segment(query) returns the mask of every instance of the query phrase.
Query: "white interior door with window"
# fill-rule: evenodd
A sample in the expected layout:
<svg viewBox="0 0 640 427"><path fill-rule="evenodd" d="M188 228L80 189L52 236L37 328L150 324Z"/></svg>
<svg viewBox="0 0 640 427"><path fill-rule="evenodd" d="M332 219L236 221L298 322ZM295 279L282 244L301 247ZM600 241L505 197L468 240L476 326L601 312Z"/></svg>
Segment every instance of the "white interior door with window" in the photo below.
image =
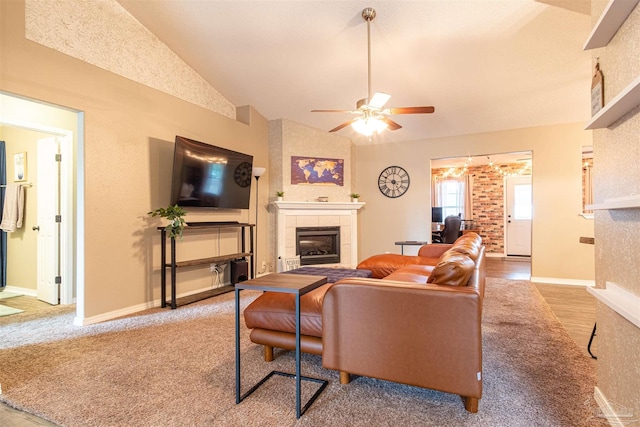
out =
<svg viewBox="0 0 640 427"><path fill-rule="evenodd" d="M60 250L59 246L60 236L60 223L56 219L59 214L59 196L60 176L58 156L60 151L60 146L57 136L38 140L37 151L37 224L33 229L38 232L37 245L37 298L53 305L59 304Z"/></svg>
<svg viewBox="0 0 640 427"><path fill-rule="evenodd" d="M505 178L505 206L506 254L516 256L531 256L531 234L532 212L532 192L531 175L523 176L509 177Z"/></svg>

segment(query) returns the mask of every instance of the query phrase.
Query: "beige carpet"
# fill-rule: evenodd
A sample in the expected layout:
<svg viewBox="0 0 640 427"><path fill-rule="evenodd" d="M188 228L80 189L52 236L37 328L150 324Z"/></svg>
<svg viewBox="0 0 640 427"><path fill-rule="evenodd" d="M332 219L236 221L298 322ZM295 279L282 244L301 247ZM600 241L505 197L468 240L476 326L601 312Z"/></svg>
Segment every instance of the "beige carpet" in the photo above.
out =
<svg viewBox="0 0 640 427"><path fill-rule="evenodd" d="M73 313L52 318L5 325L0 331L1 400L64 426L477 426L606 426L593 399L594 363L581 353L554 316L536 289L527 281L488 279L484 310L483 344L484 394L477 414L466 413L458 396L362 377L347 385L339 385L337 373L322 369L320 356L304 355L303 374L328 379L330 384L302 418L296 421L294 410L295 385L292 379L275 377L239 405L235 404L235 374L233 294L227 294L174 310L154 309L139 315L87 327L71 327ZM281 352L273 363L262 362L262 348L250 344L243 328L242 339L243 386L245 390L272 369L294 372L294 358L292 352ZM312 393L316 385L304 384L303 399ZM246 292L243 300L245 304L257 295Z"/></svg>

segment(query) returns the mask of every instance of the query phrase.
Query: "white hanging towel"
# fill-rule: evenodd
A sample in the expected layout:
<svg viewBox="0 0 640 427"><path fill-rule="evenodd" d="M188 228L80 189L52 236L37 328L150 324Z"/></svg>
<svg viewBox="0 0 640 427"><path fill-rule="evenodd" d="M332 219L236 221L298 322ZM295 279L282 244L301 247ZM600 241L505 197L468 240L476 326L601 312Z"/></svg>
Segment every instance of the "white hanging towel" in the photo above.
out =
<svg viewBox="0 0 640 427"><path fill-rule="evenodd" d="M9 232L14 232L17 228L21 228L23 224L24 202L24 187L20 184L7 184L6 186L4 204L2 215L2 220L0 224L0 229Z"/></svg>

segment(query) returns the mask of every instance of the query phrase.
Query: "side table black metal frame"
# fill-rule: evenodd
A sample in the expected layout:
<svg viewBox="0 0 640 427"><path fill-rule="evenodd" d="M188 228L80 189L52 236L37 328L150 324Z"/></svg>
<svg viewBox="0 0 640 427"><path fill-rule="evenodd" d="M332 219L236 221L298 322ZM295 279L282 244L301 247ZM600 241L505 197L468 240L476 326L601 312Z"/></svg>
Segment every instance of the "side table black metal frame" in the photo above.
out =
<svg viewBox="0 0 640 427"><path fill-rule="evenodd" d="M301 375L300 322L300 296L326 283L327 279L321 276L288 275L273 273L267 276L284 276L302 279L308 281L304 285L291 287L279 285L275 283L261 283L266 276L248 281L235 284L235 297L236 359L236 405L241 402L274 375L283 376L296 379L296 418L300 418L316 399L328 384L327 380L309 377ZM288 293L293 293L295 297L296 335L296 373L292 374L273 370L242 395L241 390L240 313L240 291L244 289ZM301 380L310 381L322 384L319 388L303 406L301 406Z"/></svg>

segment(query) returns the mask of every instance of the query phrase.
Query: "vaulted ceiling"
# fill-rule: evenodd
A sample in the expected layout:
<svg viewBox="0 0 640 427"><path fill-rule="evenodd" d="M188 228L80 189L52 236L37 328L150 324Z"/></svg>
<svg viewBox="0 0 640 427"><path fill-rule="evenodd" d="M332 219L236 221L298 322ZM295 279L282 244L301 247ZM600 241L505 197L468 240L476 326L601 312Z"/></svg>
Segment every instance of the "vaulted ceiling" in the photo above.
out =
<svg viewBox="0 0 640 427"><path fill-rule="evenodd" d="M412 1L271 1L119 0L120 4L199 73L236 106L252 105L269 120L283 118L316 128L329 130L351 117L345 113L310 113L311 109L354 109L356 101L367 96L367 31L361 12L366 7L376 8L377 16L371 23L372 60L372 90L391 94L389 107L436 106L435 114L391 116L404 128L374 137L377 142L404 141L589 120L591 55L581 49L591 29L588 0L434 0ZM367 140L348 127L338 132L357 141Z"/></svg>

